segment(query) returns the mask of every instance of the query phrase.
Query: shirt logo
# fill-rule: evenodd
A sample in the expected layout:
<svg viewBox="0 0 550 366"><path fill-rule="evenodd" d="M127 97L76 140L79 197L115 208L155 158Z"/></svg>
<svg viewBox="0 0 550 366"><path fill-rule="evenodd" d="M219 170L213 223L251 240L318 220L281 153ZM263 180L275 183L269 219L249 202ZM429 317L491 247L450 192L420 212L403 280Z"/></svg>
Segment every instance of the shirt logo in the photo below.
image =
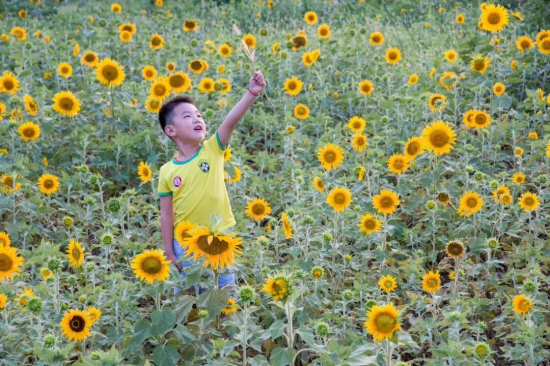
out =
<svg viewBox="0 0 550 366"><path fill-rule="evenodd" d="M207 160L203 159L201 159L198 163L198 167L200 168L202 172L207 173L209 172L210 168L210 167Z"/></svg>
<svg viewBox="0 0 550 366"><path fill-rule="evenodd" d="M179 188L182 184L182 178L180 176L176 176L173 180L173 185L177 188Z"/></svg>

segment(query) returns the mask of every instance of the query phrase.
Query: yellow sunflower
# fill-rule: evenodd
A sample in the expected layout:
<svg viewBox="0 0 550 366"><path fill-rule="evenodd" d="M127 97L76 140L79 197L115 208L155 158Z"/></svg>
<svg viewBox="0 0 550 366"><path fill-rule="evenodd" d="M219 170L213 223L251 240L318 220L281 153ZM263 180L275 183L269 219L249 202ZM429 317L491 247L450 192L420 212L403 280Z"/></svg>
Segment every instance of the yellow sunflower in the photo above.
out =
<svg viewBox="0 0 550 366"><path fill-rule="evenodd" d="M437 196L437 201L441 204L445 206L447 206L450 202L451 199L449 194L446 192L439 192Z"/></svg>
<svg viewBox="0 0 550 366"><path fill-rule="evenodd" d="M351 203L353 201L351 197L351 192L349 189L341 187L336 187L329 191L326 202L336 211L339 212L343 212Z"/></svg>
<svg viewBox="0 0 550 366"><path fill-rule="evenodd" d="M389 160L387 165L391 173L400 175L409 168L408 160L409 162L409 160L406 155L392 155Z"/></svg>
<svg viewBox="0 0 550 366"><path fill-rule="evenodd" d="M32 116L34 116L37 114L38 110L38 106L35 100L29 95L26 95L23 97L25 105L25 109L28 114Z"/></svg>
<svg viewBox="0 0 550 366"><path fill-rule="evenodd" d="M431 79L432 78L434 77L436 72L436 68L432 68L429 73L428 75Z"/></svg>
<svg viewBox="0 0 550 366"><path fill-rule="evenodd" d="M536 210L540 203L537 195L529 192L525 192L519 199L519 205L526 211L532 211Z"/></svg>
<svg viewBox="0 0 550 366"><path fill-rule="evenodd" d="M131 267L134 271L134 275L139 279L151 284L156 280L163 283L169 276L169 264L171 263L159 249L152 249L150 250L146 250L138 255L132 260Z"/></svg>
<svg viewBox="0 0 550 366"><path fill-rule="evenodd" d="M453 241L449 241L446 245L446 253L449 257L457 259L462 258L465 252L464 244L460 241L456 240L451 240Z"/></svg>
<svg viewBox="0 0 550 366"><path fill-rule="evenodd" d="M148 112L153 113L158 113L160 110L162 106L162 102L155 97L150 95L147 99L145 103L145 106Z"/></svg>
<svg viewBox="0 0 550 366"><path fill-rule="evenodd" d="M232 155L232 151L231 147L227 147L225 151L224 152L224 161L226 162L230 160Z"/></svg>
<svg viewBox="0 0 550 366"><path fill-rule="evenodd" d="M427 126L423 129L422 136L426 149L430 151L436 155L440 155L448 153L453 149L453 145L455 142L455 133L452 126L440 120L439 120Z"/></svg>
<svg viewBox="0 0 550 366"><path fill-rule="evenodd" d="M318 177L315 177L313 181L313 184L314 188L320 192L324 191L326 187L322 178Z"/></svg>
<svg viewBox="0 0 550 366"><path fill-rule="evenodd" d="M0 92L3 93L8 93L12 95L19 91L19 83L20 85L18 78L12 73L8 71L5 71L0 78Z"/></svg>
<svg viewBox="0 0 550 366"><path fill-rule="evenodd" d="M501 185L497 187L497 189L492 192L494 201L497 203L502 203L502 197L504 194L509 195L511 195L510 189L505 185Z"/></svg>
<svg viewBox="0 0 550 366"><path fill-rule="evenodd" d="M246 44L249 49L252 49L256 47L256 39L252 34L248 34L243 37L243 40Z"/></svg>
<svg viewBox="0 0 550 366"><path fill-rule="evenodd" d="M458 80L457 79L457 75L453 72L444 72L440 77L439 81L441 86L448 90L452 90L455 86Z"/></svg>
<svg viewBox="0 0 550 366"><path fill-rule="evenodd" d="M484 57L480 55L478 55L472 59L471 64L471 70L483 74L487 69L490 63L490 59L486 56Z"/></svg>
<svg viewBox="0 0 550 366"><path fill-rule="evenodd" d="M543 53L541 54L549 55L550 53L550 37L548 37L543 39L537 43L539 52Z"/></svg>
<svg viewBox="0 0 550 366"><path fill-rule="evenodd" d="M290 293L291 285L288 278L282 275L279 275L272 278L268 278L265 283L263 287L263 291L268 293L272 298L274 300L282 300L280 301L286 300Z"/></svg>
<svg viewBox="0 0 550 366"><path fill-rule="evenodd" d="M180 221L174 230L174 237L180 245L181 246L185 239L191 237L190 233L188 232L198 226L198 224L190 222L191 221Z"/></svg>
<svg viewBox="0 0 550 366"><path fill-rule="evenodd" d="M199 91L202 93L210 93L214 92L215 88L215 83L214 79L207 77L206 77L202 79L199 84Z"/></svg>
<svg viewBox="0 0 550 366"><path fill-rule="evenodd" d="M360 82L359 86L359 90L361 95L372 95L373 92L375 87L374 88L374 84L370 81L368 80L364 80Z"/></svg>
<svg viewBox="0 0 550 366"><path fill-rule="evenodd" d="M396 280L395 278L389 275L386 276L381 278L378 283L381 289L387 293L393 292L397 287Z"/></svg>
<svg viewBox="0 0 550 366"><path fill-rule="evenodd" d="M69 309L64 315L61 321L60 326L61 326L63 335L70 341L74 340L78 342L82 341L91 336L89 329L92 325L91 319L87 316L85 311L80 311L72 309Z"/></svg>
<svg viewBox="0 0 550 366"><path fill-rule="evenodd" d="M356 151L361 152L366 148L367 144L367 140L366 136L360 133L357 133L353 135L352 140L352 146Z"/></svg>
<svg viewBox="0 0 550 366"><path fill-rule="evenodd" d="M344 157L342 149L338 145L327 143L329 144L325 144L323 148L319 148L318 153L318 158L320 162L324 169L328 170L337 169L340 164L344 161Z"/></svg>
<svg viewBox="0 0 550 366"><path fill-rule="evenodd" d="M367 312L368 320L363 323L369 334L371 334L376 342L386 339L392 339L393 333L402 328L398 322L399 311L395 309L393 303L390 303L383 307L376 305L373 306L371 310Z"/></svg>
<svg viewBox="0 0 550 366"><path fill-rule="evenodd" d="M447 98L444 95L440 94L431 94L428 101L428 105L429 109L435 112L443 111L445 109L446 105Z"/></svg>
<svg viewBox="0 0 550 366"><path fill-rule="evenodd" d="M3 247L9 247L11 244L11 240L10 236L7 232L1 231L0 232L0 248Z"/></svg>
<svg viewBox="0 0 550 366"><path fill-rule="evenodd" d="M13 175L7 175L3 174L2 177L1 181L2 185L0 185L0 189L2 189L6 194L10 195L21 188L21 183L17 182L17 178L19 178L19 174ZM16 182L14 185L14 178Z"/></svg>
<svg viewBox="0 0 550 366"><path fill-rule="evenodd" d="M284 84L284 89L287 93L287 94L295 96L295 95L299 94L302 89L303 85L303 82L295 76L293 76L289 79L286 79L286 80Z"/></svg>
<svg viewBox="0 0 550 366"><path fill-rule="evenodd" d="M474 117L479 111L475 109L470 109L464 114L463 119L464 124L470 128L475 128L474 120Z"/></svg>
<svg viewBox="0 0 550 366"><path fill-rule="evenodd" d="M369 41L372 45L376 46L380 46L382 45L384 41L384 37L382 33L380 32L374 32L370 34Z"/></svg>
<svg viewBox="0 0 550 366"><path fill-rule="evenodd" d="M142 182L151 182L152 172L149 166L146 162L141 161L139 164L138 169L138 174Z"/></svg>
<svg viewBox="0 0 550 366"><path fill-rule="evenodd" d="M365 213L359 218L359 222L357 226L359 227L361 233L367 236L372 234L376 232L380 232L382 227L382 222L377 219L375 215L369 213Z"/></svg>
<svg viewBox="0 0 550 366"><path fill-rule="evenodd" d="M458 14L455 19L456 23L459 24L463 24L465 21L465 16L462 14Z"/></svg>
<svg viewBox="0 0 550 366"><path fill-rule="evenodd" d="M80 111L81 101L70 91L63 91L56 94L53 99L54 104L53 106L53 110L64 116L73 117L77 115Z"/></svg>
<svg viewBox="0 0 550 366"><path fill-rule="evenodd" d="M395 212L397 207L400 203L398 195L394 192L386 189L381 189L380 194L373 197L373 207L381 214L391 214Z"/></svg>
<svg viewBox="0 0 550 366"><path fill-rule="evenodd" d="M513 308L515 312L519 314L523 314L528 313L532 306L532 301L528 299L525 295L518 295L514 297L513 302Z"/></svg>
<svg viewBox="0 0 550 366"><path fill-rule="evenodd" d="M404 150L404 154L405 156L409 161L414 159L423 152L425 148L424 141L421 137L411 137L413 138L409 138L409 139L405 145Z"/></svg>
<svg viewBox="0 0 550 366"><path fill-rule="evenodd" d="M475 213L479 212L483 205L484 201L482 197L476 192L472 191L466 191L460 199L460 205L458 209L459 216L464 216L468 217Z"/></svg>
<svg viewBox="0 0 550 366"><path fill-rule="evenodd" d="M439 271L434 272L430 270L430 272L423 275L422 280L423 278L422 286L423 290L433 293L440 289L441 285L441 281Z"/></svg>
<svg viewBox="0 0 550 366"><path fill-rule="evenodd" d="M281 221L282 219L284 233L286 238L288 239L292 237L292 233L293 231L292 226L290 222L287 214L283 212L281 215Z"/></svg>
<svg viewBox="0 0 550 366"><path fill-rule="evenodd" d="M40 135L40 129L39 125L32 122L27 122L22 124L19 128L19 132L20 136L23 141L33 141L37 139Z"/></svg>
<svg viewBox="0 0 550 366"><path fill-rule="evenodd" d="M228 301L228 305L224 308L221 311L221 313L227 316L228 316L234 313L238 312L238 306L236 305L237 303L233 298L229 298Z"/></svg>
<svg viewBox="0 0 550 366"><path fill-rule="evenodd" d="M165 99L170 95L170 85L166 79L167 78L161 77L157 79L151 84L151 86L149 92L149 94L160 101L164 100Z"/></svg>
<svg viewBox="0 0 550 366"><path fill-rule="evenodd" d="M350 119L348 124L347 125L348 128L352 131L356 133L360 133L364 130L366 126L366 122L363 118L356 116L355 116Z"/></svg>
<svg viewBox="0 0 550 366"><path fill-rule="evenodd" d="M185 21L183 25L183 30L187 32L192 32L197 30L198 28L198 23L194 19L190 19L186 21Z"/></svg>
<svg viewBox="0 0 550 366"><path fill-rule="evenodd" d="M126 31L121 31L119 35L119 38L122 42L127 43L131 41L132 39L132 35L130 32Z"/></svg>
<svg viewBox="0 0 550 366"><path fill-rule="evenodd" d="M69 245L68 245L66 254L71 266L71 267L76 268L80 267L84 261L84 252L82 247L80 243L74 239L71 239Z"/></svg>
<svg viewBox="0 0 550 366"><path fill-rule="evenodd" d="M524 174L520 172L516 172L512 177L512 181L517 184L521 184L525 183L525 178L526 178L525 174Z"/></svg>
<svg viewBox="0 0 550 366"><path fill-rule="evenodd" d="M119 4L112 4L110 10L111 8L111 12L121 13L122 9L121 5Z"/></svg>
<svg viewBox="0 0 550 366"><path fill-rule="evenodd" d="M187 74L182 71L177 71L179 72L174 73L168 77L168 82L172 91L176 93L188 92L191 88L191 79Z"/></svg>
<svg viewBox="0 0 550 366"><path fill-rule="evenodd" d="M317 31L318 36L323 39L329 39L330 37L330 28L327 24L323 24L321 25L320 25Z"/></svg>
<svg viewBox="0 0 550 366"><path fill-rule="evenodd" d="M54 273L49 268L43 267L40 272L43 279L46 280L49 278L53 277Z"/></svg>
<svg viewBox="0 0 550 366"><path fill-rule="evenodd" d="M364 166L361 166L360 169L358 176L358 181L362 181L364 177L365 173L366 170Z"/></svg>
<svg viewBox="0 0 550 366"><path fill-rule="evenodd" d="M231 84L229 80L225 78L221 78L217 80L216 83L217 84L221 86L221 90L220 90L222 94L226 94L230 92L231 90Z"/></svg>
<svg viewBox="0 0 550 366"><path fill-rule="evenodd" d="M51 174L43 174L39 179L38 181L40 192L47 195L50 195L54 193L58 190L59 186L59 178Z"/></svg>
<svg viewBox="0 0 550 366"><path fill-rule="evenodd" d="M532 39L530 37L526 36L522 36L520 37L519 37L516 43L517 48L522 52L523 52L528 49L530 49L534 47L534 43Z"/></svg>
<svg viewBox="0 0 550 366"><path fill-rule="evenodd" d="M153 81L156 79L157 75L157 71L154 66L148 65L146 65L142 70L142 76L145 80L149 81Z"/></svg>
<svg viewBox="0 0 550 366"><path fill-rule="evenodd" d="M391 48L389 48L386 52L385 56L385 60L390 64L397 64L401 59L401 53L399 49L395 47Z"/></svg>
<svg viewBox="0 0 550 366"><path fill-rule="evenodd" d="M419 79L418 75L417 74L413 74L409 76L408 83L410 85L416 85Z"/></svg>
<svg viewBox="0 0 550 366"><path fill-rule="evenodd" d="M125 31L129 32L132 36L136 34L137 29L135 24L131 23L127 23L120 25L118 28L119 32L121 32Z"/></svg>
<svg viewBox="0 0 550 366"><path fill-rule="evenodd" d="M471 119L472 123L472 126L477 129L481 129L486 128L491 124L491 118L489 114L488 114L484 111L476 111L476 112Z"/></svg>
<svg viewBox="0 0 550 366"><path fill-rule="evenodd" d="M12 247L8 246L0 246L0 281L4 281L8 279L13 279L16 274L21 271L24 260L22 257L18 256L18 252L17 248Z"/></svg>
<svg viewBox="0 0 550 366"><path fill-rule="evenodd" d="M222 57L226 58L232 55L232 49L230 45L228 44L223 44L219 47L218 52Z"/></svg>
<svg viewBox="0 0 550 366"><path fill-rule="evenodd" d="M0 294L0 309L3 309L5 306L7 302L7 296L5 294L1 293Z"/></svg>
<svg viewBox="0 0 550 366"><path fill-rule="evenodd" d="M268 202L261 198L256 198L251 201L247 202L247 208L245 212L248 216L256 221L260 221L264 219L268 215L271 213L271 208Z"/></svg>
<svg viewBox="0 0 550 366"><path fill-rule="evenodd" d="M21 27L16 27L18 26L14 27L10 30L10 34L14 35L19 41L23 41L26 40L27 36L27 33L25 29Z"/></svg>
<svg viewBox="0 0 550 366"><path fill-rule="evenodd" d="M97 65L99 61L98 56L95 52L90 51L86 51L81 58L80 61L82 64L89 68L95 68Z"/></svg>
<svg viewBox="0 0 550 366"><path fill-rule="evenodd" d="M17 296L17 301L19 305L23 306L22 312L26 311L25 307L30 299L34 297L34 293L32 289L29 289L25 288L22 293L18 293Z"/></svg>
<svg viewBox="0 0 550 366"><path fill-rule="evenodd" d="M166 65L166 70L170 72L171 73L175 71L176 67L176 65L172 62L168 62Z"/></svg>
<svg viewBox="0 0 550 366"><path fill-rule="evenodd" d="M449 63L453 63L457 60L458 56L458 53L454 50L449 50L444 53L444 57Z"/></svg>
<svg viewBox="0 0 550 366"><path fill-rule="evenodd" d="M493 91L495 95L500 96L505 92L505 86L504 84L499 82L500 83L495 83L493 87Z"/></svg>
<svg viewBox="0 0 550 366"><path fill-rule="evenodd" d="M100 319L102 313L100 309L94 307L90 307L85 310L86 315L87 315L91 322L91 326L92 325Z"/></svg>
<svg viewBox="0 0 550 366"><path fill-rule="evenodd" d="M64 62L65 63L61 63L58 67L58 72L59 76L64 77L62 78L67 78L71 76L73 72L73 70L72 66L68 63Z"/></svg>
<svg viewBox="0 0 550 366"><path fill-rule="evenodd" d="M97 65L96 72L96 76L98 80L102 84L110 86L117 86L121 85L124 80L126 76L123 70L123 67L121 66L115 61L109 58L105 58Z"/></svg>
<svg viewBox="0 0 550 366"><path fill-rule="evenodd" d="M310 111L308 107L302 104L299 104L295 106L294 111L294 115L296 118L304 120L308 118L309 116Z"/></svg>
<svg viewBox="0 0 550 366"><path fill-rule="evenodd" d="M161 48L164 47L165 41L163 37L159 34L157 33L152 36L151 37L149 43L150 47L152 50L156 50Z"/></svg>
<svg viewBox="0 0 550 366"><path fill-rule="evenodd" d="M482 12L480 19L480 22L482 22L482 29L492 32L498 32L503 29L505 25L508 25L509 20L508 11L506 8L500 5L488 4Z"/></svg>
<svg viewBox="0 0 550 366"><path fill-rule="evenodd" d="M318 18L317 14L313 11L309 11L305 13L304 18L307 24L313 25L313 24L317 23L318 19Z"/></svg>
<svg viewBox="0 0 550 366"><path fill-rule="evenodd" d="M243 251L239 247L242 243L242 238L236 237L237 233L233 233L226 235L221 235L216 233L212 233L206 228L197 227L189 231L190 237L185 239L182 246L187 252L186 257L193 255L194 261L204 257L203 266L216 270L228 267L235 262L234 254L239 254Z"/></svg>

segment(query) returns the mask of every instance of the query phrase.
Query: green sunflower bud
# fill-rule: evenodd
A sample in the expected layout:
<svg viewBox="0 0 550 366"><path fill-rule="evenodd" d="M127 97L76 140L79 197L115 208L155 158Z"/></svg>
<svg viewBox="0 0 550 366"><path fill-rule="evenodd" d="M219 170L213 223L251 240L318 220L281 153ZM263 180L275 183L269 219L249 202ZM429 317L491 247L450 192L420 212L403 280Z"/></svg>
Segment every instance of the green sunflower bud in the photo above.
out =
<svg viewBox="0 0 550 366"><path fill-rule="evenodd" d="M27 307L28 305L29 310L33 312L34 313L38 313L41 311L42 307L42 301L40 298L34 297L29 301Z"/></svg>
<svg viewBox="0 0 550 366"><path fill-rule="evenodd" d="M44 340L44 345L49 348L50 347L54 345L56 341L56 339L55 335L51 334L49 334L45 336L43 342Z"/></svg>
<svg viewBox="0 0 550 366"><path fill-rule="evenodd" d="M316 334L319 336L324 337L322 336L327 336L330 330L329 325L326 323L322 321L318 321L316 324L315 329Z"/></svg>
<svg viewBox="0 0 550 366"><path fill-rule="evenodd" d="M329 232L325 232L323 235L323 240L327 243L332 241L333 239L333 235Z"/></svg>
<svg viewBox="0 0 550 366"><path fill-rule="evenodd" d="M303 278L305 274L303 270L299 269L294 272L294 276L299 279Z"/></svg>
<svg viewBox="0 0 550 366"><path fill-rule="evenodd" d="M526 293L532 293L536 291L536 285L533 281L529 280L528 280L524 283L523 287Z"/></svg>
<svg viewBox="0 0 550 366"><path fill-rule="evenodd" d="M102 236L101 240L103 244L107 245L111 245L113 242L113 237L110 233L106 233Z"/></svg>
<svg viewBox="0 0 550 366"><path fill-rule="evenodd" d="M307 225L311 225L315 223L315 222L314 218L308 215L304 218L304 224Z"/></svg>
<svg viewBox="0 0 550 366"><path fill-rule="evenodd" d="M353 300L354 295L352 290L348 290L350 289L346 290L342 293L343 298L345 301L349 301Z"/></svg>
<svg viewBox="0 0 550 366"><path fill-rule="evenodd" d="M75 285L77 281L76 277L71 275L72 276L69 276L67 280L70 285Z"/></svg>
<svg viewBox="0 0 550 366"><path fill-rule="evenodd" d="M253 301L256 295L255 289L250 286L245 285L239 287L239 298L244 302L249 302Z"/></svg>
<svg viewBox="0 0 550 366"><path fill-rule="evenodd" d="M67 216L66 215L63 219L63 223L65 227L72 227L73 225L73 219L71 217Z"/></svg>
<svg viewBox="0 0 550 366"><path fill-rule="evenodd" d="M203 319L207 318L209 314L207 310L203 309L201 311L200 309L198 314L201 319Z"/></svg>
<svg viewBox="0 0 550 366"><path fill-rule="evenodd" d="M432 200L431 200L426 203L426 208L430 210L434 209L436 207L436 203Z"/></svg>
<svg viewBox="0 0 550 366"><path fill-rule="evenodd" d="M120 201L118 199L114 198L110 200L108 204L108 207L111 212L115 213L119 211L121 207Z"/></svg>
<svg viewBox="0 0 550 366"><path fill-rule="evenodd" d="M365 305L366 311L370 311L374 305L377 305L377 302L375 300L371 299L370 299L366 301Z"/></svg>
<svg viewBox="0 0 550 366"><path fill-rule="evenodd" d="M490 353L490 347L487 343L483 342L480 342L474 345L474 355L479 358L482 359L486 358Z"/></svg>
<svg viewBox="0 0 550 366"><path fill-rule="evenodd" d="M58 259L54 258L53 258L48 261L48 268L52 271L56 271L59 267L61 263Z"/></svg>

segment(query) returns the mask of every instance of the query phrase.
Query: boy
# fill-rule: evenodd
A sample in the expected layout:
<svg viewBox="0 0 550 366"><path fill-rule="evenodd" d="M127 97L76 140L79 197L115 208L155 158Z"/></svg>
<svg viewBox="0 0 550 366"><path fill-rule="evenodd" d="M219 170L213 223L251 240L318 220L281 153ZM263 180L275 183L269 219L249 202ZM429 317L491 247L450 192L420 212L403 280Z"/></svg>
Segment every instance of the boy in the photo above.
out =
<svg viewBox="0 0 550 366"><path fill-rule="evenodd" d="M222 220L217 230L226 230L236 224L230 205L224 179L224 155L234 128L266 85L263 75L260 71L256 71L250 80L247 92L229 113L215 134L205 141L206 133L206 124L191 97L176 97L162 106L159 112L159 121L163 132L173 140L178 149L178 156L162 166L159 174L158 195L160 199L161 212L160 216L162 237L166 256L181 272L183 268L191 265L189 261L178 263L178 259L185 254L183 249L174 238L174 228L180 221L187 221L211 228L210 217L212 213L221 216ZM222 273L219 277L219 286L235 285L234 273ZM179 292L176 288L175 293Z"/></svg>

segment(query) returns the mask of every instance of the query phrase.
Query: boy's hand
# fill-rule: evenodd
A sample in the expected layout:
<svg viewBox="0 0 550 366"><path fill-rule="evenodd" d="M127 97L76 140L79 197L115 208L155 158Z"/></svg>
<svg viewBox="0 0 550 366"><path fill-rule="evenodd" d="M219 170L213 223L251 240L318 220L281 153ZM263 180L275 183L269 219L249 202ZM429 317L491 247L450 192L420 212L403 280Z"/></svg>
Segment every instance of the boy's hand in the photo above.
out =
<svg viewBox="0 0 550 366"><path fill-rule="evenodd" d="M167 255L167 259L171 261L173 265L174 264L177 268L180 273L183 268L182 264L178 262L178 258L173 254L171 255Z"/></svg>
<svg viewBox="0 0 550 366"><path fill-rule="evenodd" d="M256 71L250 80L250 84L249 89L254 93L259 93L265 88L266 84L265 80L261 71Z"/></svg>

